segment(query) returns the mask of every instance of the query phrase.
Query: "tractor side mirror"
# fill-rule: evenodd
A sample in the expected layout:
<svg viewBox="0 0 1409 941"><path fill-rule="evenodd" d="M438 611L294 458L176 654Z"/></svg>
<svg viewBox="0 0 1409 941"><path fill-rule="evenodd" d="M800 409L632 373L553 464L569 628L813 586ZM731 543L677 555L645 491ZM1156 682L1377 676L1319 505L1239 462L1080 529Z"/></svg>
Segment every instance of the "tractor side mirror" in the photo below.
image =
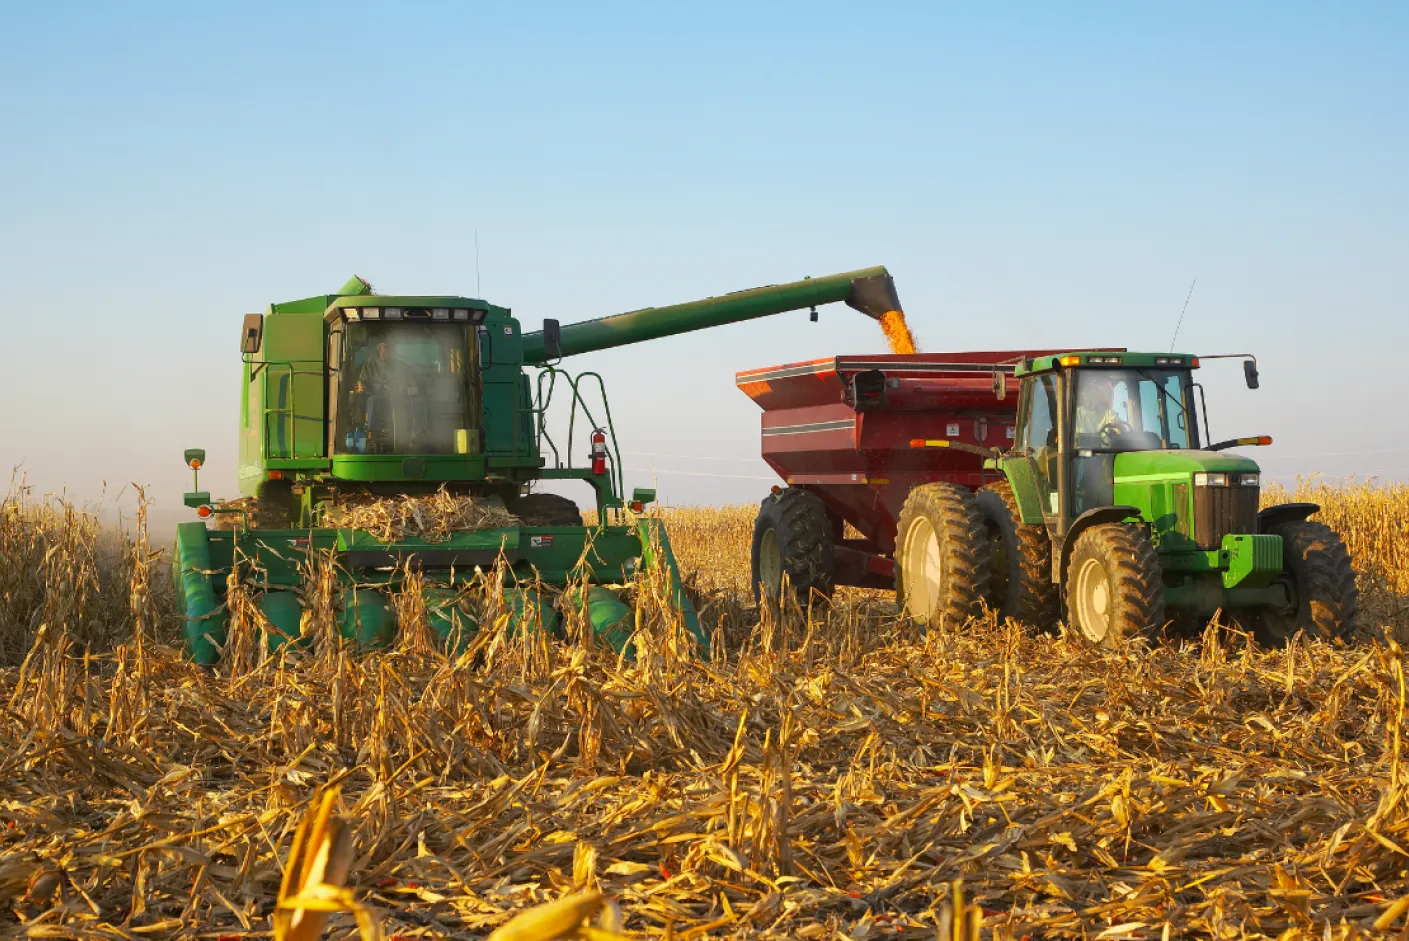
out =
<svg viewBox="0 0 1409 941"><path fill-rule="evenodd" d="M1244 367L1245 379L1247 387L1254 390L1259 388L1259 374L1255 360L1244 360Z"/></svg>
<svg viewBox="0 0 1409 941"><path fill-rule="evenodd" d="M257 354L262 346L263 314L245 314L243 321L241 347L242 354L249 355Z"/></svg>
<svg viewBox="0 0 1409 941"><path fill-rule="evenodd" d="M545 319L543 323L543 342L546 360L556 360L562 358L561 339L561 331L560 322L555 319Z"/></svg>
<svg viewBox="0 0 1409 941"><path fill-rule="evenodd" d="M1000 401L1005 400L1007 389L1006 373L1001 369L995 368L992 379L993 392L996 398Z"/></svg>

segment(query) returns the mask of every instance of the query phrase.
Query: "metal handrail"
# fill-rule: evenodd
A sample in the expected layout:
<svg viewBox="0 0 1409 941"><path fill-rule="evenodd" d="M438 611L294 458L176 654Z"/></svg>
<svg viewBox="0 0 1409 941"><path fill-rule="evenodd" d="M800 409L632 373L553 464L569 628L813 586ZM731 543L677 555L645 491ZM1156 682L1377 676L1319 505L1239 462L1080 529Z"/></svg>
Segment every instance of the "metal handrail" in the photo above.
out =
<svg viewBox="0 0 1409 941"><path fill-rule="evenodd" d="M321 444L316 454L299 455L295 424L297 420L324 421L324 416L299 416L296 406L295 377L309 375L323 377L323 362L319 360L289 360L260 363L263 383L261 409L261 421L263 436L266 443L266 459L296 460L311 457L323 457ZM287 406L271 406L270 377L281 379L287 378ZM268 452L273 450L274 438L271 434L270 418L278 416L280 429L286 433L286 454L277 456ZM301 365L317 365L318 369L295 369ZM283 367L276 371L275 367Z"/></svg>
<svg viewBox="0 0 1409 941"><path fill-rule="evenodd" d="M585 372L575 375L551 365L539 366L536 393L536 403L526 410L535 417L537 442L540 452L545 439L552 450L555 468L574 469L573 448L576 421L579 409L593 429L604 428L611 441L611 475L614 491L619 496L624 494L624 476L617 437L603 378L596 372ZM565 466L562 455L547 428L547 411L551 404L559 374L563 377L572 393L567 444L567 461ZM595 380L598 387L606 423L602 425L598 423L589 404L583 395L579 384L588 379ZM546 393L544 387L545 377L547 381Z"/></svg>

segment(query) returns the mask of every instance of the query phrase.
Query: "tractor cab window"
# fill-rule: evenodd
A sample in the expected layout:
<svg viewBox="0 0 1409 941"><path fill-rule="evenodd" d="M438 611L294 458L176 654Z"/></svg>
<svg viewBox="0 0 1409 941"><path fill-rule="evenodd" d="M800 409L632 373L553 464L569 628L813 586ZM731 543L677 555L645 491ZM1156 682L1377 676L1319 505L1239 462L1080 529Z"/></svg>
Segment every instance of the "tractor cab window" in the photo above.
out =
<svg viewBox="0 0 1409 941"><path fill-rule="evenodd" d="M337 454L464 454L472 451L471 376L466 325L449 323L364 322L345 324L340 341L340 366L337 376L337 419L334 442Z"/></svg>
<svg viewBox="0 0 1409 941"><path fill-rule="evenodd" d="M1131 368L1100 369L1084 368L1076 371L1075 447L1080 451L1107 452L1194 448L1198 446L1197 430L1187 370Z"/></svg>

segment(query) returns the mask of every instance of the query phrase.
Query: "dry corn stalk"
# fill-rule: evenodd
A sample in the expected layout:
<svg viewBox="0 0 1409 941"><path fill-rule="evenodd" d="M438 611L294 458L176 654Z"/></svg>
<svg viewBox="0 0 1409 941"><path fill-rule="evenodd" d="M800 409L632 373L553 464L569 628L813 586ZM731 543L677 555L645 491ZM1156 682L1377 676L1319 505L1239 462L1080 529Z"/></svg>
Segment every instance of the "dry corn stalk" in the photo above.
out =
<svg viewBox="0 0 1409 941"><path fill-rule="evenodd" d="M346 882L353 855L351 830L344 820L332 814L339 790L336 786L322 791L311 804L296 833L280 887L274 918L275 941L313 941L320 938L330 915L339 912L353 912L363 941L381 941L382 933L379 921L373 912L355 899Z"/></svg>
<svg viewBox="0 0 1409 941"><path fill-rule="evenodd" d="M560 939L581 939L585 941L627 941L622 932L620 912L598 892L584 892L567 896L521 913L497 929L489 936L488 941L556 941ZM594 925L587 923L593 914L598 914L598 923Z"/></svg>

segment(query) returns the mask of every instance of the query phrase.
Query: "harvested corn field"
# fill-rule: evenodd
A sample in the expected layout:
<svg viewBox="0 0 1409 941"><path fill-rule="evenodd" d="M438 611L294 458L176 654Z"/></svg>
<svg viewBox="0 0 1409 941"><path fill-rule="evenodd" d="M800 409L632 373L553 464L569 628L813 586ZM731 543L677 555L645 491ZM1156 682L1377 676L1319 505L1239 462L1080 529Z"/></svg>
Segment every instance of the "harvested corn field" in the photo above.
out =
<svg viewBox="0 0 1409 941"><path fill-rule="evenodd" d="M68 506L12 494L0 519L0 703L0 935L87 938L266 937L296 830L324 784L338 788L337 811L352 831L347 880L353 898L395 938L481 938L519 910L583 890L614 901L627 936L929 939L978 925L983 937L1350 937L1402 930L1409 905L1409 809L1403 751L1405 687L1399 650L1379 643L1347 648L1299 640L1285 650L1262 651L1215 627L1184 646L1096 651L1064 635L982 622L925 634L897 620L887 594L845 591L823 619L757 617L748 600L749 509L665 511L687 583L718 642L708 663L687 656L666 605L638 604L637 661L627 664L584 641L591 633L569 623L567 644L509 632L502 599L489 590L466 600L485 627L455 661L431 648L413 588L397 601L399 647L367 657L336 645L334 628L310 618L311 649L264 660L235 618L226 663L210 672L182 659L159 556L143 539L95 550L96 522ZM1318 493L1361 568L1365 616L1389 631L1405 628L1404 490L1364 487ZM353 913L331 917L330 936L356 935ZM950 902L957 883L965 899L959 919Z"/></svg>

